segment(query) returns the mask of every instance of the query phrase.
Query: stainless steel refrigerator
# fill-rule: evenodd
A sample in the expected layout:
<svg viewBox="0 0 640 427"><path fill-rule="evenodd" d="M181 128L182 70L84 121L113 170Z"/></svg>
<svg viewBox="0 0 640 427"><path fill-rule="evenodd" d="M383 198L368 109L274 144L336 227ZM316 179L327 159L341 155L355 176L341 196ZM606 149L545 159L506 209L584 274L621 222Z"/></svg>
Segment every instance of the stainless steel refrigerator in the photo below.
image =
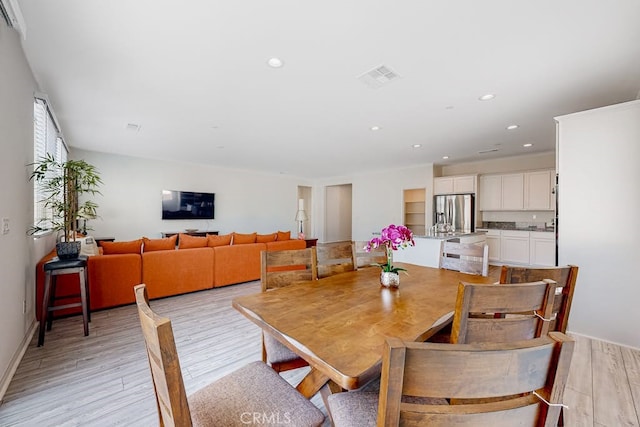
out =
<svg viewBox="0 0 640 427"><path fill-rule="evenodd" d="M460 232L471 232L475 231L475 194L452 194L450 195L438 195L434 196L434 225L438 224L439 219L450 226L451 231Z"/></svg>

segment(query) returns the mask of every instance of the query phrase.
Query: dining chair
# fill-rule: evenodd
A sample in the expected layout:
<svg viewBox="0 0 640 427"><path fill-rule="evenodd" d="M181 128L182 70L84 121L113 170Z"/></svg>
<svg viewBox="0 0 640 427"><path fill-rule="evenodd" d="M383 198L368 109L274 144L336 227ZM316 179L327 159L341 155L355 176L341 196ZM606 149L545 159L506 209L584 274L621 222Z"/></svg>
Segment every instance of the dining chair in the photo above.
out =
<svg viewBox="0 0 640 427"><path fill-rule="evenodd" d="M488 276L488 254L489 248L487 244L467 243L463 243L447 241L443 241L441 246L439 267L445 269L460 271L460 272L485 276Z"/></svg>
<svg viewBox="0 0 640 427"><path fill-rule="evenodd" d="M387 263L386 247L382 246L376 248L372 248L368 253L365 249L369 241L354 241L353 244L355 254L354 254L356 266L357 269L373 266L376 264L383 264Z"/></svg>
<svg viewBox="0 0 640 427"><path fill-rule="evenodd" d="M433 426L510 426L516 425L557 426L575 341L558 331L539 338L509 343L483 343L454 345L438 343L405 342L395 337L387 338L383 351L380 393L356 392L330 394L327 400L327 408L336 427L351 426L365 427L370 426L426 425ZM457 405L449 402L465 402Z"/></svg>
<svg viewBox="0 0 640 427"><path fill-rule="evenodd" d="M540 267L536 268L504 265L501 270L500 283L505 284L529 282L547 279L554 280L557 284L555 295L552 318L550 326L550 331L559 331L565 333L567 326L574 293L578 272L578 267L573 265L557 267Z"/></svg>
<svg viewBox="0 0 640 427"><path fill-rule="evenodd" d="M255 416L276 418L289 421L291 425L310 426L322 425L324 418L323 413L279 375L261 361L252 362L223 377L188 396L186 394L171 324L170 320L151 311L145 284L134 286L134 291L152 377L159 418L159 425L165 426L244 426L253 422Z"/></svg>
<svg viewBox="0 0 640 427"><path fill-rule="evenodd" d="M354 245L352 241L339 241L341 242L322 243L318 243L316 247L317 255L317 270L319 279L348 271L353 271L356 269Z"/></svg>
<svg viewBox="0 0 640 427"><path fill-rule="evenodd" d="M507 285L491 284L478 284L459 282L456 303L451 329L450 342L454 344L458 343L509 342L544 336L548 333L553 307L556 282L546 279L542 281Z"/></svg>
<svg viewBox="0 0 640 427"><path fill-rule="evenodd" d="M273 289L290 285L302 281L317 280L316 259L315 247L303 249L275 251L261 251L261 283L263 292ZM276 372L280 372L308 366L307 362L271 335L262 331L262 360L271 366Z"/></svg>

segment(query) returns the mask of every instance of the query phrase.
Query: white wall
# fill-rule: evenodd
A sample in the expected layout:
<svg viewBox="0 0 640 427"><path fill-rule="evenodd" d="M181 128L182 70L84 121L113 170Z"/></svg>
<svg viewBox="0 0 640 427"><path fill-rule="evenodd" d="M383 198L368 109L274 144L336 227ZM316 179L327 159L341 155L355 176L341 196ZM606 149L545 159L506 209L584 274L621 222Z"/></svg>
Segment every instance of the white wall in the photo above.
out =
<svg viewBox="0 0 640 427"><path fill-rule="evenodd" d="M79 150L72 150L72 157L85 160L97 167L103 181L102 195L95 198L99 206L98 213L101 218L87 223L94 229L90 233L97 237L111 236L119 240L130 240L142 237L160 237L163 231L182 231L187 228L197 228L203 230L215 230L223 234L235 231L240 233L286 231L291 231L293 236L297 236L295 216L298 206L298 185L309 185L307 181L285 175L262 174L250 171L218 168L202 165L152 160ZM215 192L215 220L161 220L161 193L163 189L171 190Z"/></svg>
<svg viewBox="0 0 640 427"><path fill-rule="evenodd" d="M51 237L34 240L25 234L32 223L33 212L32 185L28 178L30 171L26 165L33 161L33 95L37 85L21 49L19 35L0 20L0 151L0 218L9 218L10 230L8 234L0 234L0 287L2 294L0 298L0 400L35 326L34 317L35 264L53 245ZM23 313L23 304L26 304L26 313Z"/></svg>
<svg viewBox="0 0 640 427"><path fill-rule="evenodd" d="M579 271L568 329L574 332L634 347L640 348L640 334L636 326L640 323L638 269L640 262L640 251L638 245L640 238L639 218L640 212L640 100L569 115L557 118L558 122L559 220L559 264L577 264Z"/></svg>
<svg viewBox="0 0 640 427"><path fill-rule="evenodd" d="M352 240L369 240L374 232L378 232L389 224L403 224L403 195L405 189L420 188L427 188L426 198L427 222L431 223L433 195L432 191L433 169L432 163L415 167L375 172L350 176L338 177L317 182L314 186L314 200L324 200L326 186L345 184L352 184ZM316 218L314 231L321 242L326 240L324 225L324 208L316 208L314 213Z"/></svg>
<svg viewBox="0 0 640 427"><path fill-rule="evenodd" d="M438 166L434 168L436 176L449 176L469 174L503 173L542 169L555 169L556 164L555 151L550 152L536 153L525 155L494 159L443 166Z"/></svg>

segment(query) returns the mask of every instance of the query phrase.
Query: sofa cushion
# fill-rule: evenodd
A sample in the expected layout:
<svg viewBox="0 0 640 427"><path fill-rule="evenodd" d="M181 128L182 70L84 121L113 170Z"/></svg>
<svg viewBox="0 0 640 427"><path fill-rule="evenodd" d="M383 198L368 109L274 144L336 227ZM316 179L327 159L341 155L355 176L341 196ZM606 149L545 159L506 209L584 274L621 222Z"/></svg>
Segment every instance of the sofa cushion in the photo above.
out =
<svg viewBox="0 0 640 427"><path fill-rule="evenodd" d="M143 240L141 239L131 241L115 242L109 242L105 241L101 243L103 250L103 255L114 254L127 254L129 253L140 254L143 242Z"/></svg>
<svg viewBox="0 0 640 427"><path fill-rule="evenodd" d="M257 233L256 232L247 234L237 233L234 232L233 235L232 245L243 244L257 243L256 242Z"/></svg>
<svg viewBox="0 0 640 427"><path fill-rule="evenodd" d="M222 235L218 235L208 234L207 237L207 245L210 247L222 246L226 246L231 244L232 236L232 234Z"/></svg>
<svg viewBox="0 0 640 427"><path fill-rule="evenodd" d="M196 248L207 247L208 237L191 236L191 235L180 233L178 241L178 245L179 249L185 249Z"/></svg>
<svg viewBox="0 0 640 427"><path fill-rule="evenodd" d="M175 249L177 239L178 235L177 234L170 237L158 239L150 239L146 237L143 237L143 241L144 245L143 248L143 252L147 252L161 250L168 250Z"/></svg>
<svg viewBox="0 0 640 427"><path fill-rule="evenodd" d="M276 241L277 237L277 233L272 233L270 234L257 234L256 238L256 242L259 243L264 243Z"/></svg>
<svg viewBox="0 0 640 427"><path fill-rule="evenodd" d="M291 236L290 238L291 232L289 231L285 232L281 231L278 231L277 234L277 239L278 241L285 240L290 240Z"/></svg>

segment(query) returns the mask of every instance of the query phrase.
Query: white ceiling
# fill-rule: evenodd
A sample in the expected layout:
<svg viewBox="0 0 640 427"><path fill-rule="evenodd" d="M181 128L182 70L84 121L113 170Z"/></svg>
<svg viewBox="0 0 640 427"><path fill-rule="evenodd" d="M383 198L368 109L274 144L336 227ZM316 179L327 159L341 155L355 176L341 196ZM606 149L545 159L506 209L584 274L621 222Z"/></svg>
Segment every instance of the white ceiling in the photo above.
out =
<svg viewBox="0 0 640 427"><path fill-rule="evenodd" d="M555 116L636 99L640 90L640 0L507 0L307 1L261 0L227 1L201 0L18 0L26 23L25 52L42 90L48 94L69 145L82 149L159 159L167 159L317 178L428 163L447 164L555 150ZM356 77L384 63L402 77L375 90ZM280 57L286 65L278 70L267 66L268 58ZM492 101L478 101L480 95L495 93ZM139 131L127 130L128 123L140 125ZM506 131L509 124L521 125L517 130ZM486 155L477 152L498 149ZM526 150L523 143L535 144Z"/></svg>

